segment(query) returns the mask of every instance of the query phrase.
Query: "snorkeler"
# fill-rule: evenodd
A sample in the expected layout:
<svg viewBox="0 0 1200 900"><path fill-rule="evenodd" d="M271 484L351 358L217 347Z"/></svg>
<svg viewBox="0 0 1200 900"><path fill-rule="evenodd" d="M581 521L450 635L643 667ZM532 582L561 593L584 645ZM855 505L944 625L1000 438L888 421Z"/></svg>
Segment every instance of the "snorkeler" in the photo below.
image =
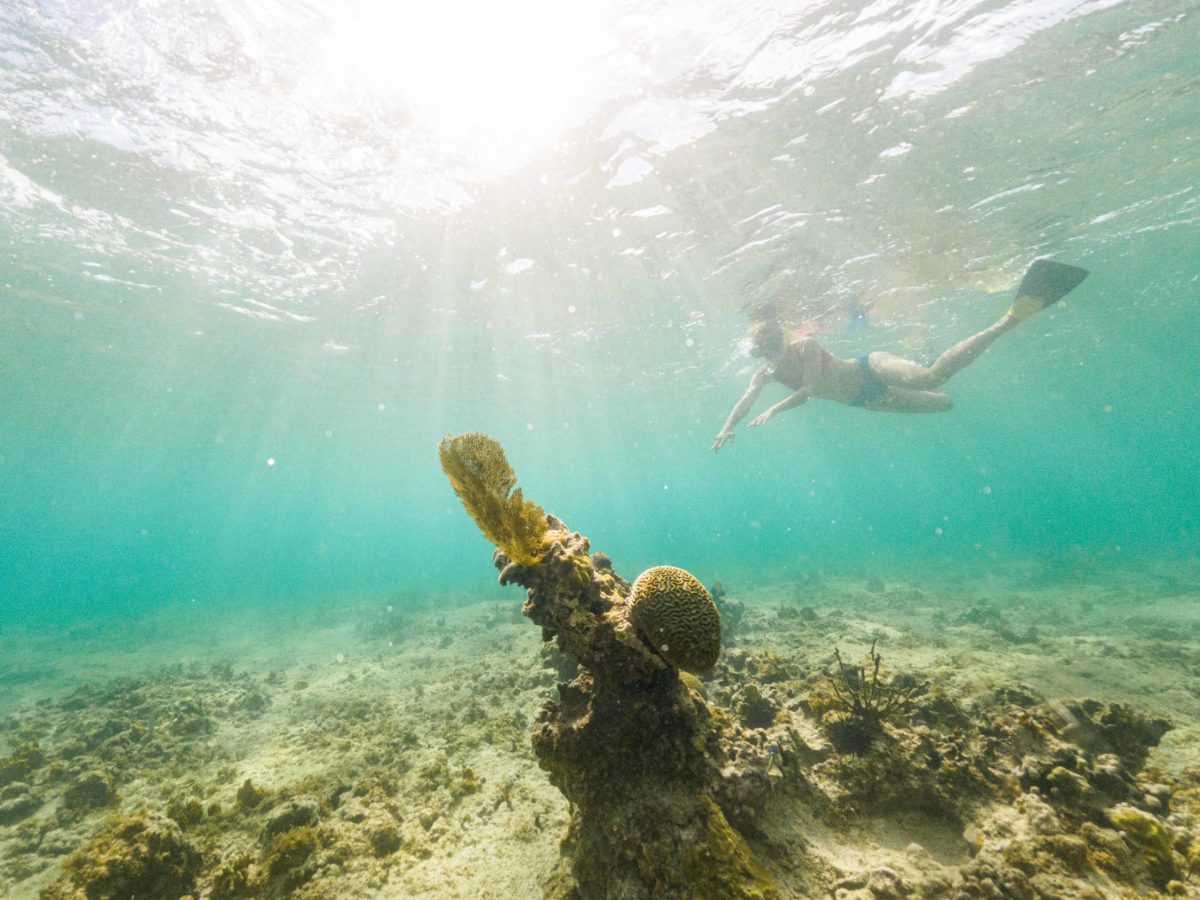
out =
<svg viewBox="0 0 1200 900"><path fill-rule="evenodd" d="M1027 270L1011 308L996 323L953 346L928 366L882 351L869 352L851 361L837 357L808 337L790 340L778 320L761 321L751 328L752 355L767 360L752 376L748 389L735 406L711 447L715 452L735 437L733 429L747 414L765 385L775 380L794 392L752 420L751 427L764 425L778 413L797 407L815 397L873 411L905 413L947 412L953 406L950 397L936 389L980 355L996 338L1065 296L1087 277L1088 270L1039 258Z"/></svg>

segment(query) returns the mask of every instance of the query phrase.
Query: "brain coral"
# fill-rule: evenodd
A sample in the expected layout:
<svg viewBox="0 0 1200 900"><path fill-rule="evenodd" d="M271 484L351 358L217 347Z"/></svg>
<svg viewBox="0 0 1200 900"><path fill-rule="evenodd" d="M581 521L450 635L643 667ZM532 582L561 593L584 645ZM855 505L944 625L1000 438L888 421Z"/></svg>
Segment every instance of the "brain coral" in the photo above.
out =
<svg viewBox="0 0 1200 900"><path fill-rule="evenodd" d="M685 671L695 673L707 671L716 663L720 650L720 623L718 611L711 597L699 580L685 570L670 566L659 566L648 569L637 578L632 589L632 621L663 658Z"/></svg>

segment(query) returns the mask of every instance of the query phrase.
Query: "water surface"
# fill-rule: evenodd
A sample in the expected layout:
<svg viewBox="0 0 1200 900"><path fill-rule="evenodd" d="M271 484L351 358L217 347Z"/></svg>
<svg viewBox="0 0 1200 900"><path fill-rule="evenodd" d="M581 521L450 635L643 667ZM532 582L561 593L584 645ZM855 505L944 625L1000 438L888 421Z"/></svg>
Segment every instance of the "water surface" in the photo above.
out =
<svg viewBox="0 0 1200 900"><path fill-rule="evenodd" d="M1200 97L1197 9L1193 2L662 2L555 5L530 1L487 12L450 3L411 19L376 2L42 2L0 8L0 467L0 623L127 616L180 604L299 604L387 594L422 599L490 588L489 552L438 471L435 447L443 433L481 429L502 440L528 494L585 532L627 572L669 561L710 577L824 569L979 572L1008 559L1194 559L1200 498L1197 242ZM926 359L1001 315L1026 264L1044 255L1093 271L1069 301L1008 336L947 386L958 406L947 416L889 417L813 402L711 454L710 443L753 368L741 339L748 313L769 302L847 357L878 348Z"/></svg>

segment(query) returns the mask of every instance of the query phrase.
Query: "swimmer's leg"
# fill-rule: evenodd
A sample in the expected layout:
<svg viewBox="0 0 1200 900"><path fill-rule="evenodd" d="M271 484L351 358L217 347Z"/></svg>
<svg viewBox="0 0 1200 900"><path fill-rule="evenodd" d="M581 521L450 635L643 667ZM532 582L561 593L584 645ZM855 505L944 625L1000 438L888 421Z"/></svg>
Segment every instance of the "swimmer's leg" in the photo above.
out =
<svg viewBox="0 0 1200 900"><path fill-rule="evenodd" d="M937 413L949 411L954 406L951 398L944 393L933 391L924 391L893 387L889 387L886 394L865 404L864 408L873 411L901 413Z"/></svg>
<svg viewBox="0 0 1200 900"><path fill-rule="evenodd" d="M869 357L869 364L879 379L890 386L918 390L929 390L939 387L955 374L981 355L995 339L1018 324L1018 320L1008 314L991 326L965 339L943 353L930 366L923 366L910 360L884 352L872 352Z"/></svg>
<svg viewBox="0 0 1200 900"><path fill-rule="evenodd" d="M1049 305L1058 301L1080 284L1089 273L1081 268L1041 259L1031 264L1018 289L1017 296L1010 310L993 325L959 342L927 366L886 353L876 352L869 355L869 364L879 379L890 386L919 390L936 389L983 353L997 337Z"/></svg>

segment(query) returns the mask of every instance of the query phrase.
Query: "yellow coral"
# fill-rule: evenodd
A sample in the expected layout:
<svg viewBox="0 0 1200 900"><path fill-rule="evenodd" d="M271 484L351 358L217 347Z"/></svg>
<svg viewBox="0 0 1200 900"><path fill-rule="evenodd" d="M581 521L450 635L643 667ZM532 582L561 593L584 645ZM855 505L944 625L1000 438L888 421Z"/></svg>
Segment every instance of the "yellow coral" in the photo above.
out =
<svg viewBox="0 0 1200 900"><path fill-rule="evenodd" d="M544 510L538 504L525 500L520 489L513 491L517 477L506 459L502 445L482 432L444 437L438 446L441 464L457 495L484 535L495 545L506 553L512 561L522 565L535 565L543 555L542 539L548 528Z"/></svg>
<svg viewBox="0 0 1200 900"><path fill-rule="evenodd" d="M760 867L744 838L730 826L719 806L709 797L701 795L700 802L706 814L706 832L704 841L689 848L685 862L693 897L700 899L774 900L779 896L777 887L769 874Z"/></svg>
<svg viewBox="0 0 1200 900"><path fill-rule="evenodd" d="M1125 804L1119 804L1106 811L1109 821L1126 836L1127 841L1140 851L1147 869L1153 878L1161 885L1178 876L1173 851L1173 838L1171 832L1153 815Z"/></svg>

